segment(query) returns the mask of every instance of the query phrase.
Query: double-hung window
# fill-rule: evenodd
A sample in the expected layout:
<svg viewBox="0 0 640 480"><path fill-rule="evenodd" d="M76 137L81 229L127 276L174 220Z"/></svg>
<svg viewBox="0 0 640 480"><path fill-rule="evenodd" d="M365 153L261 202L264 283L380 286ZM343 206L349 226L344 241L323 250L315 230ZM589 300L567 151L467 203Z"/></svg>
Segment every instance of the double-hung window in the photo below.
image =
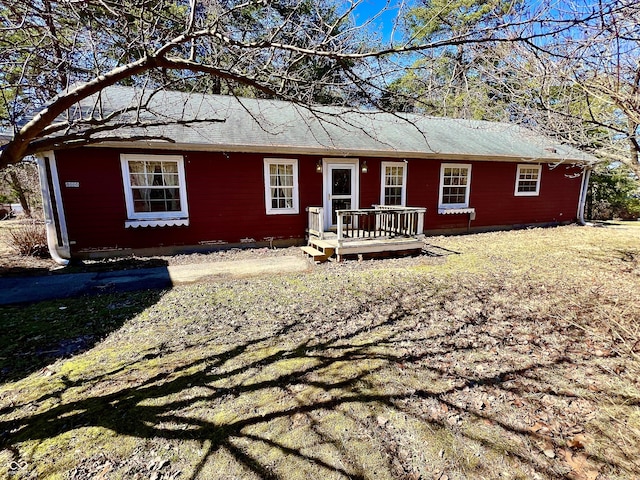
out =
<svg viewBox="0 0 640 480"><path fill-rule="evenodd" d="M124 226L130 227L149 226L188 225L188 212L183 157L174 155L122 154L121 161L125 199L128 219Z"/></svg>
<svg viewBox="0 0 640 480"><path fill-rule="evenodd" d="M442 164L441 168L439 198L439 210L468 208L469 204L470 185L471 175L471 165L465 164Z"/></svg>
<svg viewBox="0 0 640 480"><path fill-rule="evenodd" d="M266 214L295 214L299 213L298 197L298 163L296 159L264 159L265 197Z"/></svg>
<svg viewBox="0 0 640 480"><path fill-rule="evenodd" d="M515 192L515 196L538 196L539 194L541 175L541 165L531 165L521 164L517 166Z"/></svg>
<svg viewBox="0 0 640 480"><path fill-rule="evenodd" d="M382 205L391 206L406 206L406 164L398 162L382 162L381 198L380 201Z"/></svg>

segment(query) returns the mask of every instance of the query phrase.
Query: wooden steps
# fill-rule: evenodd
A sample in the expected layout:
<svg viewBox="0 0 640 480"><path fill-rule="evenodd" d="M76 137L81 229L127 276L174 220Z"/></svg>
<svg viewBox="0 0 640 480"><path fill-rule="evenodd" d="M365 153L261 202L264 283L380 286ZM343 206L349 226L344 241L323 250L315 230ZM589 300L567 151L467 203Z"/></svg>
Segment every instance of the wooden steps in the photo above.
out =
<svg viewBox="0 0 640 480"><path fill-rule="evenodd" d="M327 260L327 255L323 252L317 249L312 246L303 246L299 248L310 257L311 257L314 262L323 262Z"/></svg>
<svg viewBox="0 0 640 480"><path fill-rule="evenodd" d="M309 245L307 246L300 247L303 252L313 259L314 262L324 262L334 254L336 246L335 247L335 242L332 242L316 238L310 238L309 241Z"/></svg>
<svg viewBox="0 0 640 480"><path fill-rule="evenodd" d="M315 238L311 238L309 241L310 244L324 252L330 249L332 254L336 247L336 240L331 241Z"/></svg>

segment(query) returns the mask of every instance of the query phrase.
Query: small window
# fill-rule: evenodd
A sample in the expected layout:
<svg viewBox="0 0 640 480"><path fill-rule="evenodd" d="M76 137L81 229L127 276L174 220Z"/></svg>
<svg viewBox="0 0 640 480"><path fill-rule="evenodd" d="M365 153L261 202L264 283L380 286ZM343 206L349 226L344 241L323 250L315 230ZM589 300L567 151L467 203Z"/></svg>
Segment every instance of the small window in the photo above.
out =
<svg viewBox="0 0 640 480"><path fill-rule="evenodd" d="M406 164L397 162L382 162L381 201L381 205L400 206L405 206L406 202Z"/></svg>
<svg viewBox="0 0 640 480"><path fill-rule="evenodd" d="M441 169L441 173L439 199L439 209L458 208L468 208L469 200L470 187L471 165L459 164L442 164Z"/></svg>
<svg viewBox="0 0 640 480"><path fill-rule="evenodd" d="M297 160L293 159L264 159L265 190L266 214L295 214L299 213L298 200L298 168Z"/></svg>
<svg viewBox="0 0 640 480"><path fill-rule="evenodd" d="M121 155L121 162L128 220L126 226L161 225L179 224L186 225L188 216L183 158L179 156L169 155L130 155ZM159 220L175 220L175 222L156 222Z"/></svg>
<svg viewBox="0 0 640 480"><path fill-rule="evenodd" d="M517 168L515 194L517 196L535 196L539 195L541 172L541 165L518 165Z"/></svg>

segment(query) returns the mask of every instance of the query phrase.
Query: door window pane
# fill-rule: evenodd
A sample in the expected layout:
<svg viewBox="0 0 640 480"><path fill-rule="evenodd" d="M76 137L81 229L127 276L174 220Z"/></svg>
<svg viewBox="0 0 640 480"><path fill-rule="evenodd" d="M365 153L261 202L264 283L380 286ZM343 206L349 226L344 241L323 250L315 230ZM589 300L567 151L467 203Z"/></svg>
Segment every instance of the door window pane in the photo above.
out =
<svg viewBox="0 0 640 480"><path fill-rule="evenodd" d="M332 199L332 222L334 225L337 224L337 217L336 210L347 210L351 209L351 198L345 199Z"/></svg>
<svg viewBox="0 0 640 480"><path fill-rule="evenodd" d="M332 195L351 195L351 169L337 169L333 168L332 171Z"/></svg>

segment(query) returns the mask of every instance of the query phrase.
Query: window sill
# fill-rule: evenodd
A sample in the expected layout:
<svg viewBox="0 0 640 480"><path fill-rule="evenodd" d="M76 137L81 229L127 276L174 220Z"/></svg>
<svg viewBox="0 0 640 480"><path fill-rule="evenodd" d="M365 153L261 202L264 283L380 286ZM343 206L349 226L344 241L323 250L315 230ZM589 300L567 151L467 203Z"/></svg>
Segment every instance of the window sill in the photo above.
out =
<svg viewBox="0 0 640 480"><path fill-rule="evenodd" d="M266 215L295 215L299 214L299 210L295 209L287 209L285 210L266 210Z"/></svg>
<svg viewBox="0 0 640 480"><path fill-rule="evenodd" d="M475 214L475 208L454 208L440 207L438 210L438 214L444 215L453 214Z"/></svg>
<svg viewBox="0 0 640 480"><path fill-rule="evenodd" d="M153 227L178 226L189 226L189 218L168 218L166 219L155 219L133 220L129 220L125 221L125 228Z"/></svg>

